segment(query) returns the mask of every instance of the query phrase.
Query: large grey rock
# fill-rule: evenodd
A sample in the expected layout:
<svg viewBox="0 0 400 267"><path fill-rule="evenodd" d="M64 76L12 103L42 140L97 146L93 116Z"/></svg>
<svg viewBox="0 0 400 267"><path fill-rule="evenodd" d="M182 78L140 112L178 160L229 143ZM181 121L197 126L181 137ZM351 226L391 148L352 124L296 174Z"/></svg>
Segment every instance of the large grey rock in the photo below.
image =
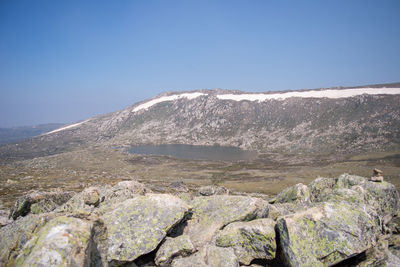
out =
<svg viewBox="0 0 400 267"><path fill-rule="evenodd" d="M336 179L330 178L318 177L318 178L311 182L308 186L310 193L310 200L313 202L320 202L322 197L323 197L330 194L336 184Z"/></svg>
<svg viewBox="0 0 400 267"><path fill-rule="evenodd" d="M61 216L50 221L28 242L24 246L16 260L16 266L88 266L90 262L91 228L92 224L87 221L75 218Z"/></svg>
<svg viewBox="0 0 400 267"><path fill-rule="evenodd" d="M10 212L7 210L0 210L0 228L12 222L12 221L9 217Z"/></svg>
<svg viewBox="0 0 400 267"><path fill-rule="evenodd" d="M211 245L206 245L196 253L188 257L176 259L172 262L171 266L174 267L239 267L239 263L234 253L232 248L226 248L218 247Z"/></svg>
<svg viewBox="0 0 400 267"><path fill-rule="evenodd" d="M108 249L106 253L106 258L107 262L117 263L133 261L140 256L148 253L155 249L164 238L169 230L182 220L189 209L188 205L183 201L177 197L165 194L149 194L145 196L138 196L132 199L125 200L115 209L106 213L102 216L107 232L107 243Z"/></svg>
<svg viewBox="0 0 400 267"><path fill-rule="evenodd" d="M204 196L219 195L224 195L229 194L229 190L226 188L221 186L213 185L206 185L208 186L204 186L200 187L198 191L200 195Z"/></svg>
<svg viewBox="0 0 400 267"><path fill-rule="evenodd" d="M170 183L168 187L169 191L171 191L177 193L184 193L189 192L189 189L186 184L182 181L176 181L171 183Z"/></svg>
<svg viewBox="0 0 400 267"><path fill-rule="evenodd" d="M188 221L188 225L185 227L184 231L190 238L196 249L212 239L216 232L224 226L232 222L239 221L246 221L258 218L264 218L268 216L269 205L268 202L260 199L242 196L214 195L215 196L197 197L190 203L193 209L193 217Z"/></svg>
<svg viewBox="0 0 400 267"><path fill-rule="evenodd" d="M86 188L81 192L77 194L62 206L55 210L58 212L75 214L77 216L88 216L94 212L99 215L113 209L119 205L119 204L127 199L133 198L140 195L143 195L147 192L151 192L145 186L145 185L134 180L127 181L121 181L112 187L107 185Z"/></svg>
<svg viewBox="0 0 400 267"><path fill-rule="evenodd" d="M308 187L301 183L294 185L285 189L280 193L276 196L275 203L299 202L308 202L310 199L310 192Z"/></svg>
<svg viewBox="0 0 400 267"><path fill-rule="evenodd" d="M375 198L376 202L374 207L378 213L382 216L389 216L393 217L395 215L399 212L400 200L399 193L394 185L390 183L384 181L380 183L377 183L368 181L361 185L365 190Z"/></svg>
<svg viewBox="0 0 400 267"><path fill-rule="evenodd" d="M387 266L386 262L387 263L389 259L389 256L388 241L386 240L381 236L377 241L375 246L366 250L365 255L365 259L357 264L358 267L377 266ZM395 261L395 258L391 259Z"/></svg>
<svg viewBox="0 0 400 267"><path fill-rule="evenodd" d="M15 259L18 255L23 246L27 243L44 224L56 216L54 213L48 213L39 215L33 214L28 214L27 216L18 218L17 220L1 228L0 229L0 266L4 266L8 265L12 266Z"/></svg>
<svg viewBox="0 0 400 267"><path fill-rule="evenodd" d="M270 260L275 257L276 250L275 229L274 231L275 222L270 219L257 219L247 222L235 222L228 225L218 233L216 240L216 245L223 247L232 247L241 264L249 265L253 259L263 259Z"/></svg>
<svg viewBox="0 0 400 267"><path fill-rule="evenodd" d="M68 191L62 191L58 190L53 192L41 192L35 191L23 196L18 198L10 212L10 217L15 220L20 216L24 216L31 212L36 214L48 212L52 211L61 205L69 200L75 193Z"/></svg>
<svg viewBox="0 0 400 267"><path fill-rule="evenodd" d="M127 199L131 198L136 195L143 195L146 193L151 193L151 190L150 190L143 184L137 181L133 180L129 180L125 181L122 181L113 186L111 190L105 194L106 199L112 199L116 198L121 199Z"/></svg>
<svg viewBox="0 0 400 267"><path fill-rule="evenodd" d="M336 178L336 182L335 187L342 188L351 188L352 186L364 184L366 181L367 183L367 179L363 177L355 175L352 175L345 173Z"/></svg>
<svg viewBox="0 0 400 267"><path fill-rule="evenodd" d="M374 246L380 229L378 218L371 215L365 211L365 206L351 205L345 202L336 202L334 203L321 203L317 206L304 211L300 211L291 215L285 216L278 220L277 226L283 255L285 259L290 266L323 266L332 265L362 252Z"/></svg>
<svg viewBox="0 0 400 267"><path fill-rule="evenodd" d="M173 238L167 237L164 243L160 247L156 253L155 262L158 266L169 266L173 258L179 257L183 257L187 256L191 254L195 251L194 247L187 235L183 235Z"/></svg>
<svg viewBox="0 0 400 267"><path fill-rule="evenodd" d="M354 175L344 174L335 179L320 178L312 182L309 186L311 193L311 198L314 202L331 201L335 200L340 201L345 200L349 202L368 203L370 207L375 209L382 218L386 216L393 217L399 212L400 204L400 198L399 193L394 185L384 181L379 183L372 182L365 178ZM332 181L336 181L333 185Z"/></svg>
<svg viewBox="0 0 400 267"><path fill-rule="evenodd" d="M55 210L56 212L73 214L76 216L89 216L99 204L101 200L100 192L103 192L102 188L96 187L85 188L81 193L75 194L72 198L62 205Z"/></svg>
<svg viewBox="0 0 400 267"><path fill-rule="evenodd" d="M98 214L102 214L119 206L121 202L125 201L125 200L133 198L137 196L144 195L147 193L151 193L151 190L149 189L143 184L134 180L130 180L128 181L121 181L111 188L107 187L104 191L103 189L101 194L102 200L97 211Z"/></svg>

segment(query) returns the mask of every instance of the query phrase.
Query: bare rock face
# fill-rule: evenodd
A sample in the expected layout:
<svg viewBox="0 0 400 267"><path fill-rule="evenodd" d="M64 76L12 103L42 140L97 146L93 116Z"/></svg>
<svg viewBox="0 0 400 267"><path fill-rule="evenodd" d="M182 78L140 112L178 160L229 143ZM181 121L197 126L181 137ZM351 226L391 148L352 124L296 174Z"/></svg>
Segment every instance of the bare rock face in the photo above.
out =
<svg viewBox="0 0 400 267"><path fill-rule="evenodd" d="M132 199L125 200L115 209L105 213L102 217L107 230L107 243L108 249L105 256L108 263L117 263L115 264L133 261L140 256L148 253L155 249L165 237L168 231L183 219L189 208L185 202L174 196L163 194L151 194L144 196L138 196Z"/></svg>

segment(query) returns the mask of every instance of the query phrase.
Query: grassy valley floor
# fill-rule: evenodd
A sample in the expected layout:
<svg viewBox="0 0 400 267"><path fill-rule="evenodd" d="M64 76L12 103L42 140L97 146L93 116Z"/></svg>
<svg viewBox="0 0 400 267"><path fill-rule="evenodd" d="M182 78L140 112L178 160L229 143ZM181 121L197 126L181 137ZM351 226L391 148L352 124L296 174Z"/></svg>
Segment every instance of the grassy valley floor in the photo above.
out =
<svg viewBox="0 0 400 267"><path fill-rule="evenodd" d="M75 150L55 155L20 161L0 164L0 206L10 207L18 197L30 190L53 190L57 188L65 190L81 191L86 186L100 184L108 184L113 185L120 181L125 180L135 179L148 185L155 191L166 191L170 182L183 181L190 189L194 190L202 185L211 184L218 184L235 191L267 194L272 197L288 186L298 183L307 184L319 176L326 177L336 177L344 172L367 177L371 176L373 168L383 169L385 179L400 188L400 151L352 155L260 154L257 159L250 161L231 162L196 160L185 160L162 156L146 156L129 154L119 150L98 147L94 148Z"/></svg>

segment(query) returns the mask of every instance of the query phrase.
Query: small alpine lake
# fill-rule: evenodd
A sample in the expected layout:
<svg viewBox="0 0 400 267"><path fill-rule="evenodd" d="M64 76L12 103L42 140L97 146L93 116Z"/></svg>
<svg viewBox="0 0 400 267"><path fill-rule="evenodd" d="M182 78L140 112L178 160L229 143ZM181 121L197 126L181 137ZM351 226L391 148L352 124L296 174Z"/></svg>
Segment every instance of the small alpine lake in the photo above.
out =
<svg viewBox="0 0 400 267"><path fill-rule="evenodd" d="M126 150L130 153L142 155L158 155L176 157L174 158L201 160L226 161L243 161L252 160L257 158L257 152L248 150L244 150L236 147L214 146L187 145L185 144L167 144L153 145L147 144L149 145L140 145L132 146Z"/></svg>

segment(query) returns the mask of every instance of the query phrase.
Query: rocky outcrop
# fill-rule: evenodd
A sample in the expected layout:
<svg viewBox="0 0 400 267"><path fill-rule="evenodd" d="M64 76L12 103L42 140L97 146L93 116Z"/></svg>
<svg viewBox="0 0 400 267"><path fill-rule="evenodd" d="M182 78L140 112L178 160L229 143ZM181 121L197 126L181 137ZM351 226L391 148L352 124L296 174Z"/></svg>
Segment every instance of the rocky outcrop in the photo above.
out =
<svg viewBox="0 0 400 267"><path fill-rule="evenodd" d="M219 190L206 190L209 194L199 196L199 192L179 192L175 195L153 193L142 184L135 181L125 181L113 186L101 186L87 188L49 211L43 209L38 215L31 207L34 202L11 222L0 228L0 266L163 266L206 266L210 267L219 266L330 266L338 264L345 266L400 266L400 239L399 194L394 186L386 181L375 182L363 177L345 174L333 179L319 177L308 185L298 184L284 190L270 203L262 198L246 196L231 195L227 192L215 193ZM19 200L15 207L24 202ZM27 196L21 200L34 198Z"/></svg>
<svg viewBox="0 0 400 267"><path fill-rule="evenodd" d="M20 254L20 251L26 243L34 237L35 237L38 230L50 220L55 218L56 214L52 213L47 213L38 215L34 214L30 214L24 217L22 217L12 223L0 228L0 266L5 266L8 264L12 266L14 262L16 257Z"/></svg>
<svg viewBox="0 0 400 267"><path fill-rule="evenodd" d="M213 266L224 267L239 267L239 263L237 258L234 253L232 248L225 248L219 247L212 245L207 245L202 247L198 252L188 257L182 258L177 259L172 262L171 266L176 267L209 267Z"/></svg>
<svg viewBox="0 0 400 267"><path fill-rule="evenodd" d="M49 212L53 210L60 205L68 201L75 193L66 191L66 192L61 191L49 192L39 192L35 191L30 193L19 198L16 202L14 206L11 210L9 216L15 220L20 216L24 216L30 212L38 214L40 213Z"/></svg>
<svg viewBox="0 0 400 267"><path fill-rule="evenodd" d="M196 251L188 236L186 235L182 235L174 238L167 237L165 241L158 250L155 259L155 263L159 266L169 266L173 258L180 257L184 257L190 255Z"/></svg>
<svg viewBox="0 0 400 267"><path fill-rule="evenodd" d="M295 202L293 201L300 202L306 202L310 200L310 195L309 188L303 184L299 183L284 190L280 193L278 195L275 200L275 203L280 203Z"/></svg>
<svg viewBox="0 0 400 267"><path fill-rule="evenodd" d="M325 202L307 210L283 217L278 220L277 228L284 257L290 266L323 266L332 265L358 254L375 245L379 229L379 220L364 211L362 207L355 207L345 203L333 203Z"/></svg>
<svg viewBox="0 0 400 267"><path fill-rule="evenodd" d="M90 264L90 250L92 230L92 223L79 219L70 217L60 216L50 221L32 238L25 245L16 259L15 264L18 266L86 266Z"/></svg>
<svg viewBox="0 0 400 267"><path fill-rule="evenodd" d="M267 218L265 219L258 219L247 222L235 222L230 224L220 231L216 239L216 244L221 247L232 247L236 256L241 264L249 265L253 259L262 259L271 260L275 257L276 251L276 240L274 227L276 223L272 220Z"/></svg>
<svg viewBox="0 0 400 267"><path fill-rule="evenodd" d="M206 185L208 186L204 186L200 187L198 191L200 195L205 196L218 195L222 195L230 193L228 192L230 191L226 188L221 186L213 185Z"/></svg>
<svg viewBox="0 0 400 267"><path fill-rule="evenodd" d="M196 197L190 204L193 209L193 216L188 222L185 228L185 232L190 238L195 248L199 248L212 239L217 231L229 223L237 221L247 221L259 218L266 217L268 214L268 203L260 199L242 196L216 195L215 196L203 197Z"/></svg>
<svg viewBox="0 0 400 267"><path fill-rule="evenodd" d="M107 262L120 263L133 261L140 256L148 253L155 249L164 238L169 230L183 219L189 208L185 202L178 198L170 195L160 194L152 194L144 196L138 196L127 200L121 203L118 208L103 215L102 218L107 229L107 247L106 258Z"/></svg>

